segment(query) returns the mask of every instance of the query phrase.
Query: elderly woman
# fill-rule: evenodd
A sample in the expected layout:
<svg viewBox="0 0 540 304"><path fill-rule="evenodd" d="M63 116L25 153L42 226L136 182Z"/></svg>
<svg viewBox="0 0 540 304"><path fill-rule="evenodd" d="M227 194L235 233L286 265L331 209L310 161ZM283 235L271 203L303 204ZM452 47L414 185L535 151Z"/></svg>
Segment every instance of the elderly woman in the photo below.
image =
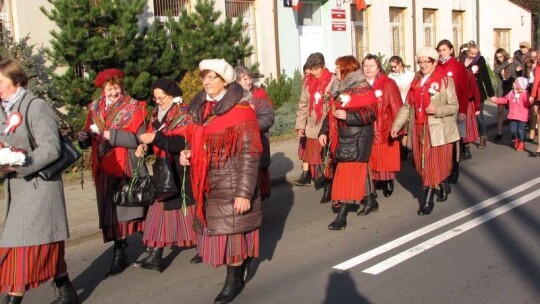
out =
<svg viewBox="0 0 540 304"><path fill-rule="evenodd" d="M456 123L456 117L459 107L453 80L447 76L446 72L438 66L439 53L434 49L427 47L419 50L417 54L417 58L420 69L412 83L407 101L401 109L396 120L393 124L391 133L392 137L397 137L400 130L409 120L409 130L412 130L412 143L415 165L417 171L422 179L423 186L425 190L424 199L420 204L417 214L422 215L430 214L434 207L433 201L435 190L438 186L444 190L447 186L446 180L452 168L452 144L460 139Z"/></svg>
<svg viewBox="0 0 540 304"><path fill-rule="evenodd" d="M263 147L263 151L260 158L259 171L259 185L261 189L261 196L263 200L271 195L271 187L269 169L271 157L270 156L269 130L274 123L274 114L271 103L264 88L258 88L253 86L253 78L251 72L244 66L235 66L236 80L246 91L250 91L252 94L251 105L256 112L261 134L261 140Z"/></svg>
<svg viewBox="0 0 540 304"><path fill-rule="evenodd" d="M176 185L180 188L179 193L172 195L157 195L162 197L149 207L144 226L143 243L150 249L148 255L143 259L135 263L134 266L161 271L163 249L167 246L190 247L196 245L197 235L193 229L194 201L192 194L189 167L180 165L179 154L186 147L185 128L191 121L188 114L186 105L181 98L182 92L177 83L171 79L161 78L154 83L152 90L157 107L153 111L147 133L140 135L139 139L144 144L139 147L144 150L144 145L152 145L155 156L170 162Z"/></svg>
<svg viewBox="0 0 540 304"><path fill-rule="evenodd" d="M295 128L299 137L303 138L302 145L299 151L300 158L303 162L302 167L303 172L299 179L294 182L296 186L309 186L313 177L310 172L316 172L314 167L322 165L321 152L322 148L317 138L328 108L329 90L334 79L332 74L325 66L325 61L324 56L320 53L312 53L308 57L304 66L304 71L306 71L306 75L297 110L297 116ZM331 180L327 179L325 182L325 187L321 203L326 203L330 201L331 184Z"/></svg>
<svg viewBox="0 0 540 304"><path fill-rule="evenodd" d="M354 56L343 56L336 60L336 80L332 86L331 92L333 97L329 114L325 119L319 135L320 144L324 146L329 145L329 150L333 158L337 163L331 196L332 201L339 202L339 210L335 220L328 225L329 230L341 230L346 228L347 223L346 218L352 204L359 204L365 196L364 209L369 209L365 214L378 209L378 204L374 197L372 184L369 174L368 164L372 148L374 133L373 123L376 119L376 106L377 100L374 92L366 80L358 62Z"/></svg>
<svg viewBox="0 0 540 304"><path fill-rule="evenodd" d="M44 100L34 95L27 89L28 77L20 64L16 60L9 59L0 62L0 95L4 115L0 115L0 123L4 126L8 125L7 117L21 117L28 122L16 124L12 128L4 130L0 135L0 142L26 151L26 163L21 166L0 165L0 175L4 178L6 209L3 228L0 234L0 291L8 294L3 303L21 303L25 292L31 288L35 288L53 277L60 294L54 303L79 303L78 296L69 280L65 258L65 240L69 237L62 178L61 173L48 180L41 179L36 173L56 161L61 155L61 147L56 116L51 106ZM29 139L31 133L37 146L33 151Z"/></svg>
<svg viewBox="0 0 540 304"><path fill-rule="evenodd" d="M198 245L198 250L201 254L203 262L218 267L227 264L227 274L223 288L216 298L214 303L229 303L239 294L245 285L244 270L249 271L249 261L259 255L259 230L262 220L261 201L257 181L260 155L262 151L259 127L256 114L251 105L252 94L235 81L234 69L223 59L208 59L200 62L199 67L204 88L192 100L188 109L194 120L195 124L189 137L191 150L181 151L181 161L182 165L191 165L193 191L197 203L195 225L202 238Z"/></svg>
<svg viewBox="0 0 540 304"><path fill-rule="evenodd" d="M113 276L122 273L128 265L125 249L127 245L126 237L142 230L144 215L144 207L125 207L115 206L113 202L113 191L124 177L129 176L136 167L137 161L135 151L139 143L137 134L141 134L145 131L144 120L147 115L146 104L131 97L124 92L123 85L124 72L116 69L108 69L99 73L94 81L95 87L101 89L101 96L90 104L85 127L78 133L79 145L83 148L92 146L91 160L93 178L95 182L99 219L99 225L102 231L104 242L114 241L113 260L108 275ZM143 166L139 175L143 176L147 174L145 165Z"/></svg>
<svg viewBox="0 0 540 304"><path fill-rule="evenodd" d="M386 75L382 70L382 66L380 58L375 55L368 54L362 61L362 68L367 81L375 91L377 98L377 119L374 123L374 129L375 135L369 165L372 175L373 181L377 181L382 184L383 196L388 197L393 193L394 187L394 181L396 173L400 171L400 143L390 136L390 132L391 126L403 104L399 89L395 82Z"/></svg>

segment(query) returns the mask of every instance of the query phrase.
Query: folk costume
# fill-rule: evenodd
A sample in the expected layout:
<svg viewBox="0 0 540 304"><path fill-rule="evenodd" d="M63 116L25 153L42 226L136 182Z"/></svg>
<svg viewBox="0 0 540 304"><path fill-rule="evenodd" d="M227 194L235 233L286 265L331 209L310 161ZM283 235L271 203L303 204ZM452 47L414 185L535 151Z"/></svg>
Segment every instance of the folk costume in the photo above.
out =
<svg viewBox="0 0 540 304"><path fill-rule="evenodd" d="M374 123L374 131L375 133L372 151L369 164L373 180L382 184L384 197L388 197L392 194L394 187L394 181L396 173L400 171L401 160L400 159L400 142L390 136L390 132L391 126L403 104L399 89L393 80L383 73L379 73L371 84L376 95L377 99L377 119Z"/></svg>
<svg viewBox="0 0 540 304"><path fill-rule="evenodd" d="M331 200L340 203L340 210L336 219L328 226L332 231L346 228L346 218L350 204L358 204L367 196L374 200L368 165L373 143L374 133L373 123L376 119L376 106L377 100L375 94L361 70L358 70L348 73L343 81L336 80L332 87L332 93L335 97L330 100L330 111L325 119L319 134L326 135L331 157L337 164L333 179L333 186L331 192ZM332 114L336 110L346 110L346 120L339 120ZM378 208L377 202L369 200L370 210Z"/></svg>

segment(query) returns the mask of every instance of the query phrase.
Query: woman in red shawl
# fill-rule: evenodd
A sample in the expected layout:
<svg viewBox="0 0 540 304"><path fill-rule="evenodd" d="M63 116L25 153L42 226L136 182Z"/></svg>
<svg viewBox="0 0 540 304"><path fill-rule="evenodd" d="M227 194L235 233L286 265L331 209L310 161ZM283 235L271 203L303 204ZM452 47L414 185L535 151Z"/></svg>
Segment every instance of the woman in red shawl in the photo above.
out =
<svg viewBox="0 0 540 304"><path fill-rule="evenodd" d="M330 101L330 113L325 119L319 135L319 141L322 146L329 145L331 156L337 163L333 181L333 187L331 193L331 199L340 204L336 219L327 228L331 230L341 230L346 228L347 223L346 218L352 204L358 204L364 199L365 206L362 215L378 209L378 204L375 198L369 171L368 164L372 148L374 133L373 123L376 119L376 106L377 100L371 86L367 82L358 62L354 56L343 56L336 59L336 80L332 86L331 92L333 97Z"/></svg>
<svg viewBox="0 0 540 304"><path fill-rule="evenodd" d="M420 69L412 83L406 102L400 110L396 119L392 126L391 136L395 138L399 135L399 131L409 122L409 130L412 130L412 143L414 160L416 169L422 179L423 186L425 190L424 201L419 203L418 215L426 215L431 213L434 207L433 199L437 187L442 188L441 195L448 194L447 188L448 184L446 180L452 168L452 144L460 139L456 123L456 117L459 107L453 80L449 78L443 69L438 66L439 53L433 48L425 47L418 51L417 58Z"/></svg>
<svg viewBox="0 0 540 304"><path fill-rule="evenodd" d="M139 136L140 140L144 145L140 146L141 150L136 152L141 154L146 145L152 145L153 151L156 157L169 159L176 184L180 188L180 192L169 197L164 197L150 206L148 210L144 227L143 242L150 249L147 256L133 265L145 269L161 270L163 250L166 246L190 247L196 245L197 235L193 229L193 219L195 211L191 185L189 167L180 165L179 158L180 152L185 149L186 144L185 133L185 126L191 123L190 117L187 113L187 108L181 98L182 92L177 83L171 79L160 78L153 85L154 100L157 105L152 113L151 120L146 133Z"/></svg>
<svg viewBox="0 0 540 304"><path fill-rule="evenodd" d="M139 143L138 135L145 131L144 121L147 114L145 102L138 101L124 92L123 85L124 72L116 69L108 69L99 73L94 82L95 86L101 89L102 95L88 106L89 111L84 129L78 133L79 144L83 148L92 146L91 158L92 162L92 172L96 188L99 219L99 225L102 230L104 242L114 241L113 262L107 275L111 276L116 275L124 271L128 264L125 252L127 236L142 230L144 215L144 207L116 207L113 202L113 190L125 176L132 176L132 170L136 168L137 160L135 151ZM144 165L139 174L144 177L147 173Z"/></svg>
<svg viewBox="0 0 540 304"><path fill-rule="evenodd" d="M197 232L202 235L202 239L197 245L203 262L217 267L227 265L227 274L223 288L216 298L214 303L229 303L240 293L249 277L251 259L258 256L259 248L259 231L262 221L261 199L258 186L259 158L262 151L259 127L256 114L250 104L251 94L235 81L234 69L223 59L207 59L200 62L199 67L204 88L192 100L188 109L195 123L187 136L192 150L181 151L181 165L191 165L193 191L197 206L195 224Z"/></svg>
<svg viewBox="0 0 540 304"><path fill-rule="evenodd" d="M377 181L382 184L383 196L388 197L393 193L394 187L394 181L396 173L400 171L400 143L390 136L390 132L391 126L403 104L399 88L396 84L394 80L390 79L382 70L382 66L379 56L369 54L363 59L362 66L367 82L372 86L377 98L377 119L374 125L375 138L369 164L373 181Z"/></svg>

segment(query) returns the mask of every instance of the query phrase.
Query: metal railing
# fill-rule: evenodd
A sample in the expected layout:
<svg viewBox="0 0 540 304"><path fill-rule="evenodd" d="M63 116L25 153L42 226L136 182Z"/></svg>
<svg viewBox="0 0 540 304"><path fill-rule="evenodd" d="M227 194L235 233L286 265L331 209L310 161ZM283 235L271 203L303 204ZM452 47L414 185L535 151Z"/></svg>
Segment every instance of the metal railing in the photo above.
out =
<svg viewBox="0 0 540 304"><path fill-rule="evenodd" d="M246 66L251 66L257 63L257 43L256 28L255 11L254 0L225 0L225 12L226 16L232 18L234 23L238 17L242 17L243 23L244 37L249 39L250 44L253 49L253 53L248 59L247 57L243 64Z"/></svg>
<svg viewBox="0 0 540 304"><path fill-rule="evenodd" d="M0 0L0 31L3 32L7 31L12 32L13 26L12 22L13 18L12 13L12 5L11 0Z"/></svg>

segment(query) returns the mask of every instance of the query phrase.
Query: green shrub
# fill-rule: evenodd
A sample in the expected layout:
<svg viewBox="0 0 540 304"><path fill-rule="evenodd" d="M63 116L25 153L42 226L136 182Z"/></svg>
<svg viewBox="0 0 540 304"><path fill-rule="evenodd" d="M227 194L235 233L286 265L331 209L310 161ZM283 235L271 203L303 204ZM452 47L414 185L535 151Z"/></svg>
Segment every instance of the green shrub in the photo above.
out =
<svg viewBox="0 0 540 304"><path fill-rule="evenodd" d="M272 136L273 137L278 136L282 136L288 134L293 133L296 121L296 112L297 104L288 102L282 105L279 109L275 110L274 115L275 113L275 119L274 124L270 131Z"/></svg>
<svg viewBox="0 0 540 304"><path fill-rule="evenodd" d="M265 80L266 88L267 93L273 103L273 108L278 109L285 103L290 100L292 92L292 79L288 78L284 70L281 75L276 79L271 76Z"/></svg>

